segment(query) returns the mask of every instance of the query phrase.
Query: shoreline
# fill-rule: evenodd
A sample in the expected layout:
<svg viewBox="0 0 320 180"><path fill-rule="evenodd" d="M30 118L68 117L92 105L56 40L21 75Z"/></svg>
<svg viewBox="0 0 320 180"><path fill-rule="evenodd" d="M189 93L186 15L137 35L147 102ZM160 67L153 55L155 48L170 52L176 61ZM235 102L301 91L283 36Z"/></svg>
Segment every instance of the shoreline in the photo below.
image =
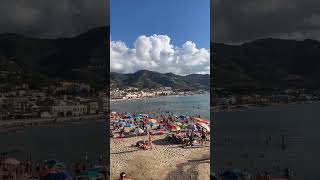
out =
<svg viewBox="0 0 320 180"><path fill-rule="evenodd" d="M157 98L168 97L179 97L194 96L201 96L210 95L210 93L206 93L208 94L200 94L184 95L174 95L162 96L152 97L146 98L142 98L126 99L110 99L110 103L111 102L127 101L142 100L159 99Z"/></svg>
<svg viewBox="0 0 320 180"><path fill-rule="evenodd" d="M3 129L9 129L22 128L36 126L50 124L54 123L69 122L78 122L92 120L98 119L102 119L105 117L104 114L98 114L96 115L77 116L69 117L49 118L42 118L26 119L6 120L4 120L0 121L0 130Z"/></svg>
<svg viewBox="0 0 320 180"><path fill-rule="evenodd" d="M250 110L268 108L277 107L290 106L306 104L313 104L320 103L320 101L310 101L306 102L293 102L285 104L278 104L274 103L270 104L262 104L264 105L258 104L251 104L233 105L227 107L229 108L225 108L221 109L221 106L210 106L210 111L213 112L241 112Z"/></svg>

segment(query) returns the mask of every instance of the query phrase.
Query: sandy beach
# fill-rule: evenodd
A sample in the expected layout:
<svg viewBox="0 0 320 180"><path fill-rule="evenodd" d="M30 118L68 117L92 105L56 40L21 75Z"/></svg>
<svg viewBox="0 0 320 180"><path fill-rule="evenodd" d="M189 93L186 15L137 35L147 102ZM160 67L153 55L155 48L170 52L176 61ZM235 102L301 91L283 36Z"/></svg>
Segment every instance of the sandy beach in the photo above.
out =
<svg viewBox="0 0 320 180"><path fill-rule="evenodd" d="M189 147L183 148L181 144L173 144L164 140L165 135L155 135L153 138L154 148L151 150L142 150L135 146L136 142L140 141L147 140L147 136L140 136L128 138L111 138L110 143L110 152L111 180L117 179L122 171L126 172L127 176L135 180L175 180L177 179L210 180L210 141L207 141L207 146L203 146L197 145L193 147Z"/></svg>

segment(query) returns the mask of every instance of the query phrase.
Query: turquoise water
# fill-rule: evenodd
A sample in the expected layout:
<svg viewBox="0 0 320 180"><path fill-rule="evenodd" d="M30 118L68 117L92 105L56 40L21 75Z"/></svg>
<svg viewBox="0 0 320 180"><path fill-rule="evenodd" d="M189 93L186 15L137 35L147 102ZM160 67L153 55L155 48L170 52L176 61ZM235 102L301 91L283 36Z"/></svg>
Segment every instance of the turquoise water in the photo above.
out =
<svg viewBox="0 0 320 180"><path fill-rule="evenodd" d="M128 100L112 101L110 105L111 111L122 112L137 112L141 111L146 113L155 114L165 114L167 110L177 115L185 115L198 116L199 114L202 118L210 120L210 95L195 95L193 96L166 96L157 98L149 99Z"/></svg>

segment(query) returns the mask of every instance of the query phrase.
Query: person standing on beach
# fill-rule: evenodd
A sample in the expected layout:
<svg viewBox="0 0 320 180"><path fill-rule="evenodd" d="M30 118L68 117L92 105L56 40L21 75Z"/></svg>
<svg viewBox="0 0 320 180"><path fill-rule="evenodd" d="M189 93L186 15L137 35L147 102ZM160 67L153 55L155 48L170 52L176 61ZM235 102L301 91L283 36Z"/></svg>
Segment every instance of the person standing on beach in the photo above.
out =
<svg viewBox="0 0 320 180"><path fill-rule="evenodd" d="M201 136L201 143L202 147L204 142L205 146L206 146L206 133L202 127Z"/></svg>
<svg viewBox="0 0 320 180"><path fill-rule="evenodd" d="M120 131L120 137L123 137L124 135L124 127L122 127Z"/></svg>
<svg viewBox="0 0 320 180"><path fill-rule="evenodd" d="M40 164L38 163L36 163L36 177L39 178L40 166Z"/></svg>
<svg viewBox="0 0 320 180"><path fill-rule="evenodd" d="M143 119L142 124L142 128L145 132L145 123Z"/></svg>
<svg viewBox="0 0 320 180"><path fill-rule="evenodd" d="M153 145L152 144L152 133L150 131L148 134L148 144L151 148L151 150Z"/></svg>

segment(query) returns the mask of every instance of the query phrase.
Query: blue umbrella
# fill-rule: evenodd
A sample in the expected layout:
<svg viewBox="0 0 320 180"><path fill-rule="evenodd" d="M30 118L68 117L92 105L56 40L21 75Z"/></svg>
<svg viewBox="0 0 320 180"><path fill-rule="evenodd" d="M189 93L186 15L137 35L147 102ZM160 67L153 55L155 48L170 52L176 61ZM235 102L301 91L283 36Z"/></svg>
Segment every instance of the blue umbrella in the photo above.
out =
<svg viewBox="0 0 320 180"><path fill-rule="evenodd" d="M150 122L149 125L154 126L158 123Z"/></svg>
<svg viewBox="0 0 320 180"><path fill-rule="evenodd" d="M62 179L66 180L67 179L71 179L72 177L70 174L64 171L62 172L57 173L58 176Z"/></svg>
<svg viewBox="0 0 320 180"><path fill-rule="evenodd" d="M51 169L53 166L61 162L58 161L56 160L49 160L45 162L45 164L47 167Z"/></svg>
<svg viewBox="0 0 320 180"><path fill-rule="evenodd" d="M118 124L122 126L125 126L126 124L127 123L123 121L119 121Z"/></svg>
<svg viewBox="0 0 320 180"><path fill-rule="evenodd" d="M60 172L56 173L50 173L48 176L48 180L71 180L72 178L72 176L66 172Z"/></svg>
<svg viewBox="0 0 320 180"><path fill-rule="evenodd" d="M133 124L127 124L126 127L132 127L136 125Z"/></svg>
<svg viewBox="0 0 320 180"><path fill-rule="evenodd" d="M189 124L188 127L189 128L187 129L196 130L196 125L194 124Z"/></svg>

